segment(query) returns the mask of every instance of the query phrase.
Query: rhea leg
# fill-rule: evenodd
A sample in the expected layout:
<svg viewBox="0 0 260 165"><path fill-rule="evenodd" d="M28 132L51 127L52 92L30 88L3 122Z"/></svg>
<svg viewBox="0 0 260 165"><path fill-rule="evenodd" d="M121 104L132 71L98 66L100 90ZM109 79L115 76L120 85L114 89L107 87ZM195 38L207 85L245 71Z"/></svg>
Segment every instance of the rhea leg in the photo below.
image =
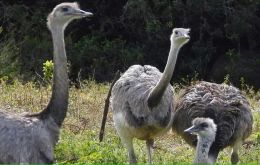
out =
<svg viewBox="0 0 260 165"><path fill-rule="evenodd" d="M125 139L121 138L123 142L124 143L126 148L127 148L128 152L129 162L131 164L136 164L137 162L136 156L134 152L133 143L133 138L129 138Z"/></svg>
<svg viewBox="0 0 260 165"><path fill-rule="evenodd" d="M147 140L146 141L147 152L148 158L148 163L151 164L152 164L152 150L151 150L153 146L154 142L154 140L153 139L149 139Z"/></svg>
<svg viewBox="0 0 260 165"><path fill-rule="evenodd" d="M124 115L121 113L114 113L113 116L114 121L117 132L118 133L122 143L127 149L128 151L129 163L132 164L136 164L137 162L136 156L134 152L133 143L133 137L130 132L128 127L125 124Z"/></svg>
<svg viewBox="0 0 260 165"><path fill-rule="evenodd" d="M237 164L239 160L238 151L239 149L242 145L242 141L240 140L238 140L235 144L232 149L231 159L231 163L233 164Z"/></svg>
<svg viewBox="0 0 260 165"><path fill-rule="evenodd" d="M131 137L122 136L122 133L120 136L122 142L126 148L127 148L128 152L129 163L132 164L136 164L137 162L136 156L134 152L133 143L133 138Z"/></svg>

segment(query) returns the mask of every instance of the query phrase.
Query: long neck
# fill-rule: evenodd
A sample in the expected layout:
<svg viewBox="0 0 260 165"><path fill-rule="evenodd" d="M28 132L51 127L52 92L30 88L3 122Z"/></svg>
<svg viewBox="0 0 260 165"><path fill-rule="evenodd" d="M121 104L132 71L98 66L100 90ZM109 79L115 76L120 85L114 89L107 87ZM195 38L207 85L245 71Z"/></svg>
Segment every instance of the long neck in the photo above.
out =
<svg viewBox="0 0 260 165"><path fill-rule="evenodd" d="M59 126L61 126L63 121L66 116L66 114L68 107L68 100L69 94L68 89L69 83L68 81L67 60L65 48L64 37L64 31L62 27L54 27L56 28L51 28L52 37L53 41L54 53L54 73L53 80L52 95L49 103L46 109L57 124Z"/></svg>
<svg viewBox="0 0 260 165"><path fill-rule="evenodd" d="M204 163L210 163L209 158L208 160L208 156L209 150L213 142L214 141L209 138L205 138L204 136L204 138L199 136L198 138L198 142L197 144L195 158L193 163L199 164Z"/></svg>
<svg viewBox="0 0 260 165"><path fill-rule="evenodd" d="M149 107L153 107L157 105L160 101L167 87L170 82L175 66L177 58L178 52L179 52L179 48L175 47L173 43L171 43L171 46L168 58L167 63L161 78L157 84L152 90L149 95L148 99L148 103Z"/></svg>

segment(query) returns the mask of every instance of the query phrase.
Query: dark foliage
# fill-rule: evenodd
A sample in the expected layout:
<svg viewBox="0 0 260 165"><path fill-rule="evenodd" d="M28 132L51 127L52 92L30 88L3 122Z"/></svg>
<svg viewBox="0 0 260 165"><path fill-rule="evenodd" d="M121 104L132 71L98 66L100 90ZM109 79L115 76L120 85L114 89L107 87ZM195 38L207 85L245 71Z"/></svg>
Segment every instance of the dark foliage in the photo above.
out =
<svg viewBox="0 0 260 165"><path fill-rule="evenodd" d="M153 65L163 71L169 51L169 36L173 27L191 27L191 42L180 52L173 80L179 82L181 77L191 76L199 72L199 78L221 82L225 75L229 74L231 82L238 86L242 76L246 83L253 85L258 89L260 85L260 41L260 2L256 0L237 1L233 0L162 0L79 0L82 9L93 12L95 16L88 20L80 20L76 27L74 22L68 27L66 37L67 49L70 62L70 76L75 82L80 72L81 78L93 77L99 81L111 80L115 71L119 69L123 71L131 65L136 63ZM6 76L10 78L19 76L26 80L36 76L35 72L42 74L42 62L52 58L52 51L51 38L46 25L46 17L55 5L63 1L57 0L34 1L30 0L1 0L0 5L0 77Z"/></svg>

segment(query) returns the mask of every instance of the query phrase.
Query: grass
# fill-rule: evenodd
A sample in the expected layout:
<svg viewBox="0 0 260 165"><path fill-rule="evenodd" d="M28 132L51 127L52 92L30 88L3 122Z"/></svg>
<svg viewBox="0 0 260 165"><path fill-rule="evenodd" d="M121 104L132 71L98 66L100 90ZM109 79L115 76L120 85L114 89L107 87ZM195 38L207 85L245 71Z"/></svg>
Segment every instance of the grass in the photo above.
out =
<svg viewBox="0 0 260 165"><path fill-rule="evenodd" d="M66 164L72 163L77 164L93 163L94 164L105 163L109 164L122 163L127 163L127 158L126 149L122 146L114 128L111 111L109 112L104 141L99 144L98 137L105 98L110 84L97 84L93 81L85 81L83 89L70 88L69 110L65 122L62 129L60 139L55 149L55 159L57 163ZM38 86L32 83L23 84L17 81L14 84L10 85L5 84L4 82L0 83L0 91L1 95L0 100L0 105L8 109L10 106L16 112L22 113L25 112L37 112L42 110L48 102L51 92L51 86L46 87ZM194 150L186 144L180 137L173 133L170 132L155 141L157 148L154 150L153 157L154 162L162 164L191 163L194 156ZM253 109L254 121L254 125L253 132L239 152L241 163L251 163L260 164L260 93L253 94L247 91L248 95L247 95ZM136 153L138 156L138 162L142 163L146 163L146 150L144 141L136 140L134 142ZM230 155L231 149L229 148L222 151L218 159L218 163L225 164L230 163Z"/></svg>

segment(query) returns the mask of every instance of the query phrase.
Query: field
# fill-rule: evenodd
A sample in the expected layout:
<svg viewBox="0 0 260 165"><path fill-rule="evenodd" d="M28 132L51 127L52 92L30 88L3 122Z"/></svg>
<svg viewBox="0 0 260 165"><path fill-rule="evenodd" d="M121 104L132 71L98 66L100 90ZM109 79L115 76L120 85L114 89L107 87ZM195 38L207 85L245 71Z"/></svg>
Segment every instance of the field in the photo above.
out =
<svg viewBox="0 0 260 165"><path fill-rule="evenodd" d="M73 163L77 164L90 163L127 163L127 158L126 149L122 146L114 128L111 111L109 112L104 141L99 144L98 136L105 100L110 84L98 84L93 81L85 81L82 89L77 89L73 87L70 90L69 108L67 116L61 132L61 137L55 149L55 159L57 163ZM51 86L44 87L30 83L23 84L17 81L13 84L8 86L5 82L0 83L0 103L1 107L16 109L14 111L21 113L26 112L37 112L42 110L48 102L51 92ZM167 134L155 141L156 145L156 148L153 153L153 158L154 162L159 164L190 163L194 156L194 150L185 143L182 139L172 132L168 132ZM260 93L254 93L250 90L246 90L247 96L251 104L254 117L254 124L253 133L240 150L240 163L253 163L260 164ZM146 163L146 149L144 141L134 140L136 153L138 156L138 162L142 163ZM221 164L230 162L230 147L221 152L218 161ZM179 95L177 91L175 95Z"/></svg>

